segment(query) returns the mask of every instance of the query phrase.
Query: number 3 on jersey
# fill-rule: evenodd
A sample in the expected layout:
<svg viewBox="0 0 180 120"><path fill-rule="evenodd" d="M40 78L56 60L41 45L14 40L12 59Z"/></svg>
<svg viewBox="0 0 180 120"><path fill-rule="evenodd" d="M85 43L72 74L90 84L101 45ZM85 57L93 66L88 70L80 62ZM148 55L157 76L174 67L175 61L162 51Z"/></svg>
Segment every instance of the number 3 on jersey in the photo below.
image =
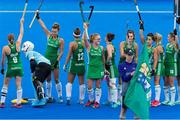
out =
<svg viewBox="0 0 180 120"><path fill-rule="evenodd" d="M84 60L84 53L78 53L78 61Z"/></svg>

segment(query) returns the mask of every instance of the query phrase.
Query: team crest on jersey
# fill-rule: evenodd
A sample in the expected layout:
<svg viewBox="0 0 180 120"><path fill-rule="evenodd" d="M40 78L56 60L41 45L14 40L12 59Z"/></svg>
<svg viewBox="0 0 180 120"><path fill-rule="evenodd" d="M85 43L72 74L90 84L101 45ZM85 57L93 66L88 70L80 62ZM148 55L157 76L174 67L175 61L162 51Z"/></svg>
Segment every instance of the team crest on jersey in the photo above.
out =
<svg viewBox="0 0 180 120"><path fill-rule="evenodd" d="M79 52L83 52L83 49L79 49Z"/></svg>

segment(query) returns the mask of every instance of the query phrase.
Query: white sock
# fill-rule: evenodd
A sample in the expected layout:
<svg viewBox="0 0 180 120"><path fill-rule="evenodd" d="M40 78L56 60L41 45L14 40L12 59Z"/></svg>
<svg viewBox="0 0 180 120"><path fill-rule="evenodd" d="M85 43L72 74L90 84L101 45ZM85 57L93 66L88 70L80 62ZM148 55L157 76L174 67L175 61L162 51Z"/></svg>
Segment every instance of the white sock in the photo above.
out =
<svg viewBox="0 0 180 120"><path fill-rule="evenodd" d="M160 99L161 88L160 85L155 85L155 100L159 101Z"/></svg>
<svg viewBox="0 0 180 120"><path fill-rule="evenodd" d="M178 101L180 101L180 86L178 86Z"/></svg>
<svg viewBox="0 0 180 120"><path fill-rule="evenodd" d="M88 89L88 97L91 102L94 101L94 90L92 89Z"/></svg>
<svg viewBox="0 0 180 120"><path fill-rule="evenodd" d="M5 103L6 95L8 91L8 88L5 86L3 86L1 92L1 103Z"/></svg>
<svg viewBox="0 0 180 120"><path fill-rule="evenodd" d="M95 93L95 101L98 103L100 103L101 94L102 94L101 88L96 88Z"/></svg>
<svg viewBox="0 0 180 120"><path fill-rule="evenodd" d="M21 87L20 89L17 90L17 104L21 104L22 95L23 91Z"/></svg>
<svg viewBox="0 0 180 120"><path fill-rule="evenodd" d="M83 84L79 86L79 98L80 100L84 100L85 94L85 84Z"/></svg>
<svg viewBox="0 0 180 120"><path fill-rule="evenodd" d="M167 86L162 87L164 88L165 101L169 101L169 87Z"/></svg>
<svg viewBox="0 0 180 120"><path fill-rule="evenodd" d="M111 91L112 101L112 102L117 103L117 89L116 88L114 89L109 90Z"/></svg>
<svg viewBox="0 0 180 120"><path fill-rule="evenodd" d="M118 100L121 100L122 86L122 85L118 85Z"/></svg>
<svg viewBox="0 0 180 120"><path fill-rule="evenodd" d="M175 103L173 102L175 102L175 98L176 90L174 86L172 87L170 87L171 98L171 102Z"/></svg>
<svg viewBox="0 0 180 120"><path fill-rule="evenodd" d="M66 96L68 100L70 100L72 91L72 84L68 82L66 85Z"/></svg>
<svg viewBox="0 0 180 120"><path fill-rule="evenodd" d="M112 102L112 98L110 90L110 87L108 87L108 101L111 102Z"/></svg>
<svg viewBox="0 0 180 120"><path fill-rule="evenodd" d="M48 82L46 82L46 94L48 98L51 97L52 87L52 81Z"/></svg>
<svg viewBox="0 0 180 120"><path fill-rule="evenodd" d="M62 96L62 86L61 82L60 82L56 84L56 90L58 94L58 97Z"/></svg>

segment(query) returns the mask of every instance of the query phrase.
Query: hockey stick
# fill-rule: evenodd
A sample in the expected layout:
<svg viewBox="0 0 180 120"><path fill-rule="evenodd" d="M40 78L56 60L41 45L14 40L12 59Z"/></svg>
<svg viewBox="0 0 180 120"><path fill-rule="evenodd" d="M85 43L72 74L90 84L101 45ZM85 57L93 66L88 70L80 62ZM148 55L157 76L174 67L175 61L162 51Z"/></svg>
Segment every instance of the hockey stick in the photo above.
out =
<svg viewBox="0 0 180 120"><path fill-rule="evenodd" d="M29 26L29 28L31 28L33 24L37 14L36 12ZM36 11L38 12L42 6L44 0L41 0L41 1L37 10Z"/></svg>

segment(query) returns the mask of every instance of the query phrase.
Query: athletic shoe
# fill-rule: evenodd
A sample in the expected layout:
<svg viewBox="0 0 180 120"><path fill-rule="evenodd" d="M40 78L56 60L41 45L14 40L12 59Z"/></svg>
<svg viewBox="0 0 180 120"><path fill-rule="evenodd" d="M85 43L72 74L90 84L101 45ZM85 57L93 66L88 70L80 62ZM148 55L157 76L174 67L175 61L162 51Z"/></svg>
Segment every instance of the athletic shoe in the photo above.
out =
<svg viewBox="0 0 180 120"><path fill-rule="evenodd" d="M111 106L113 108L117 108L119 105L117 103L113 102Z"/></svg>
<svg viewBox="0 0 180 120"><path fill-rule="evenodd" d="M81 100L81 98L78 102L78 104L82 104L80 105L84 104L84 100Z"/></svg>
<svg viewBox="0 0 180 120"><path fill-rule="evenodd" d="M47 98L47 103L54 103L55 101L56 100L52 97L48 97L50 98Z"/></svg>
<svg viewBox="0 0 180 120"><path fill-rule="evenodd" d="M0 108L4 108L5 107L5 103L0 103Z"/></svg>
<svg viewBox="0 0 180 120"><path fill-rule="evenodd" d="M43 99L39 100L39 104L38 102L39 106L43 106L46 105L47 100L45 99L47 98L41 98Z"/></svg>
<svg viewBox="0 0 180 120"><path fill-rule="evenodd" d="M175 104L175 102L169 102L168 105L170 106L174 106Z"/></svg>
<svg viewBox="0 0 180 120"><path fill-rule="evenodd" d="M34 99L36 100L32 101L32 106L35 107L39 106L39 100L38 99Z"/></svg>
<svg viewBox="0 0 180 120"><path fill-rule="evenodd" d="M180 104L180 100L178 100L174 103L176 104Z"/></svg>
<svg viewBox="0 0 180 120"><path fill-rule="evenodd" d="M101 105L97 102L95 102L93 106L93 108L99 108L100 106Z"/></svg>
<svg viewBox="0 0 180 120"><path fill-rule="evenodd" d="M63 99L61 95L59 98L58 96L58 101L57 102L61 104L63 103Z"/></svg>
<svg viewBox="0 0 180 120"><path fill-rule="evenodd" d="M161 103L164 105L168 105L169 101L166 101L166 100Z"/></svg>
<svg viewBox="0 0 180 120"><path fill-rule="evenodd" d="M109 101L107 101L103 103L103 105L108 106L110 106L112 103Z"/></svg>
<svg viewBox="0 0 180 120"><path fill-rule="evenodd" d="M66 105L71 105L71 103L70 99L67 99Z"/></svg>
<svg viewBox="0 0 180 120"><path fill-rule="evenodd" d="M160 105L161 103L159 101L155 100L151 102L151 106L156 107Z"/></svg>
<svg viewBox="0 0 180 120"><path fill-rule="evenodd" d="M85 108L86 107L90 106L94 104L94 101L93 101L87 100L89 101L85 104Z"/></svg>
<svg viewBox="0 0 180 120"><path fill-rule="evenodd" d="M20 104L14 103L16 104L12 104L12 107L15 108L22 108L22 105Z"/></svg>

